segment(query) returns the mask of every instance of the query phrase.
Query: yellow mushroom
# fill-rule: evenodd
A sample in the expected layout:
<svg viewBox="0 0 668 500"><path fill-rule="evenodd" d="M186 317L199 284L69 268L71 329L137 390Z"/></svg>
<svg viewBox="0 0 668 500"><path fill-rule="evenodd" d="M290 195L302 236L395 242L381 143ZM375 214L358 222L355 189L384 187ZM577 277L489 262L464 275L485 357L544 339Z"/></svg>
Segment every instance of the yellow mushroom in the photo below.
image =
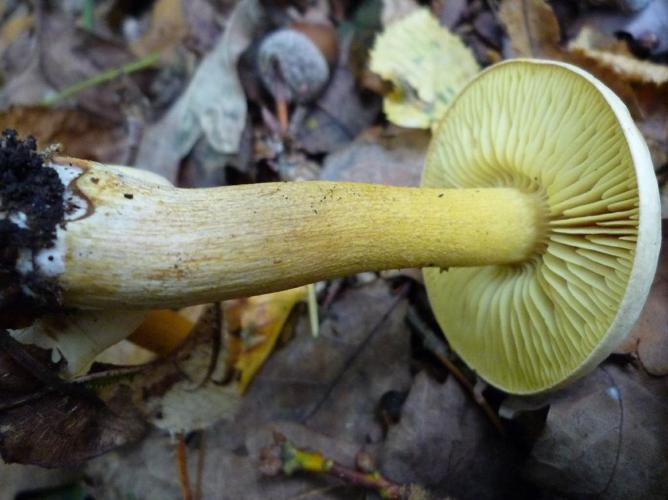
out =
<svg viewBox="0 0 668 500"><path fill-rule="evenodd" d="M76 159L58 158L48 166L59 171L67 190L70 209L52 247L33 253L31 272L49 276L61 290L63 305L81 308L149 308L172 307L269 292L359 271L415 266L424 267L429 296L438 319L453 347L482 377L497 387L519 394L545 391L586 372L613 350L635 320L646 297L656 267L660 238L660 215L658 191L647 147L622 102L598 80L576 67L548 61L515 60L499 64L479 74L456 98L433 137L420 189L331 182L274 183L188 190L171 187L111 166Z"/></svg>

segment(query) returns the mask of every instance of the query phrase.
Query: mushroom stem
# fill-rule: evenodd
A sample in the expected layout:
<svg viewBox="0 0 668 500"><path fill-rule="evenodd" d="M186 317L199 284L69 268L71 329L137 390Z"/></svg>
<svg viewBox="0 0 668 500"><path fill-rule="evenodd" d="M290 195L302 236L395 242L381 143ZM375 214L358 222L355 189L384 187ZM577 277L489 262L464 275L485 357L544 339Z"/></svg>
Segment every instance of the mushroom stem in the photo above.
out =
<svg viewBox="0 0 668 500"><path fill-rule="evenodd" d="M77 165L84 170L68 187L87 201L87 212L68 222L58 238L63 238L64 269L58 278L67 306L151 308L178 306L270 292L356 272L407 267L440 267L519 263L535 254L542 240L544 211L539 196L510 188L466 189L440 189L395 187L358 183L313 182L255 184L206 189L180 189L152 183L113 167L68 158L67 163Z"/></svg>

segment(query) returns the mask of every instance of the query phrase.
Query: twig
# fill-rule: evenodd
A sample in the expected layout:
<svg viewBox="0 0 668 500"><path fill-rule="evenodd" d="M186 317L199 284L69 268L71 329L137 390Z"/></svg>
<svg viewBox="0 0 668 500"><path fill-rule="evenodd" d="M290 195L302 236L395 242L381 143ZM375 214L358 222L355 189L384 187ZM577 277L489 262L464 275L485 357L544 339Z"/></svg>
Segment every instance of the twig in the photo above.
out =
<svg viewBox="0 0 668 500"><path fill-rule="evenodd" d="M112 80L118 77L142 70L155 65L159 59L159 55L155 53L135 61L131 62L120 67L104 71L90 78L75 83L56 93L43 99L42 104L46 106L52 106L58 102L74 95L88 88L102 84Z"/></svg>
<svg viewBox="0 0 668 500"><path fill-rule="evenodd" d="M202 500L202 488L203 482L204 468L206 456L206 434L203 430L200 434L197 463L196 470L196 480L195 485L194 500Z"/></svg>
<svg viewBox="0 0 668 500"><path fill-rule="evenodd" d="M180 432L177 436L177 442L176 451L178 471L181 492L183 500L193 500L193 497L191 489L187 466L186 446L184 434Z"/></svg>
<svg viewBox="0 0 668 500"><path fill-rule="evenodd" d="M493 425L501 435L505 435L506 431L504 425L496 413L483 396L477 394L474 385L448 357L442 342L436 336L429 326L419 317L415 311L411 308L407 314L407 321L414 327L414 331L420 336L426 348L434 354L437 358L458 381L462 385L472 398L480 407Z"/></svg>
<svg viewBox="0 0 668 500"><path fill-rule="evenodd" d="M322 473L339 478L348 484L377 491L383 499L407 499L410 492L410 486L395 483L385 477L378 470L362 471L347 467L327 458L319 452L300 449L290 442L281 433L274 433L274 444L261 451L260 471L266 475L272 476L282 473L288 476L300 471L316 473Z"/></svg>

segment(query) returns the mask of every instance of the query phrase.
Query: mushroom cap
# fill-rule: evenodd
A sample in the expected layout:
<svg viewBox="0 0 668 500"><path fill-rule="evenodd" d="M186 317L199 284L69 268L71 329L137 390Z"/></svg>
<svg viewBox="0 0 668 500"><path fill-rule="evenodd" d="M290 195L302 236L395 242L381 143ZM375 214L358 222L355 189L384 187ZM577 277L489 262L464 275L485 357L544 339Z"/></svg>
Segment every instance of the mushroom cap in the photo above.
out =
<svg viewBox="0 0 668 500"><path fill-rule="evenodd" d="M593 369L623 340L637 318L648 294L657 263L661 237L659 192L649 152L625 105L612 91L591 75L575 66L549 61L517 59L498 64L477 75L458 96L444 116L431 143L422 180L423 186L460 188L513 186L523 191L534 191L545 200L548 219L542 244L532 259L519 265L424 270L426 286L435 315L453 349L489 384L515 394L534 394L559 387Z"/></svg>

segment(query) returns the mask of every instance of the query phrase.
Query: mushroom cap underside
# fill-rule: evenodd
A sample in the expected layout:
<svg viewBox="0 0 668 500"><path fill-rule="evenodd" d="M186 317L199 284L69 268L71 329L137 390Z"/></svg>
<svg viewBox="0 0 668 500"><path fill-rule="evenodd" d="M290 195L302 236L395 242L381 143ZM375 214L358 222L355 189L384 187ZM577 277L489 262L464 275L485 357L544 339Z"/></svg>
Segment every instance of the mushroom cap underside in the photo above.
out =
<svg viewBox="0 0 668 500"><path fill-rule="evenodd" d="M656 180L647 146L621 100L602 83L578 67L550 61L512 60L483 71L459 94L439 125L428 153L422 184L429 187L515 187L523 191L535 192L546 201L546 230L535 256L521 265L424 270L426 286L436 317L452 347L482 378L498 388L517 394L532 394L556 388L594 368L620 343L636 320L648 294L657 263L660 240L660 204Z"/></svg>

